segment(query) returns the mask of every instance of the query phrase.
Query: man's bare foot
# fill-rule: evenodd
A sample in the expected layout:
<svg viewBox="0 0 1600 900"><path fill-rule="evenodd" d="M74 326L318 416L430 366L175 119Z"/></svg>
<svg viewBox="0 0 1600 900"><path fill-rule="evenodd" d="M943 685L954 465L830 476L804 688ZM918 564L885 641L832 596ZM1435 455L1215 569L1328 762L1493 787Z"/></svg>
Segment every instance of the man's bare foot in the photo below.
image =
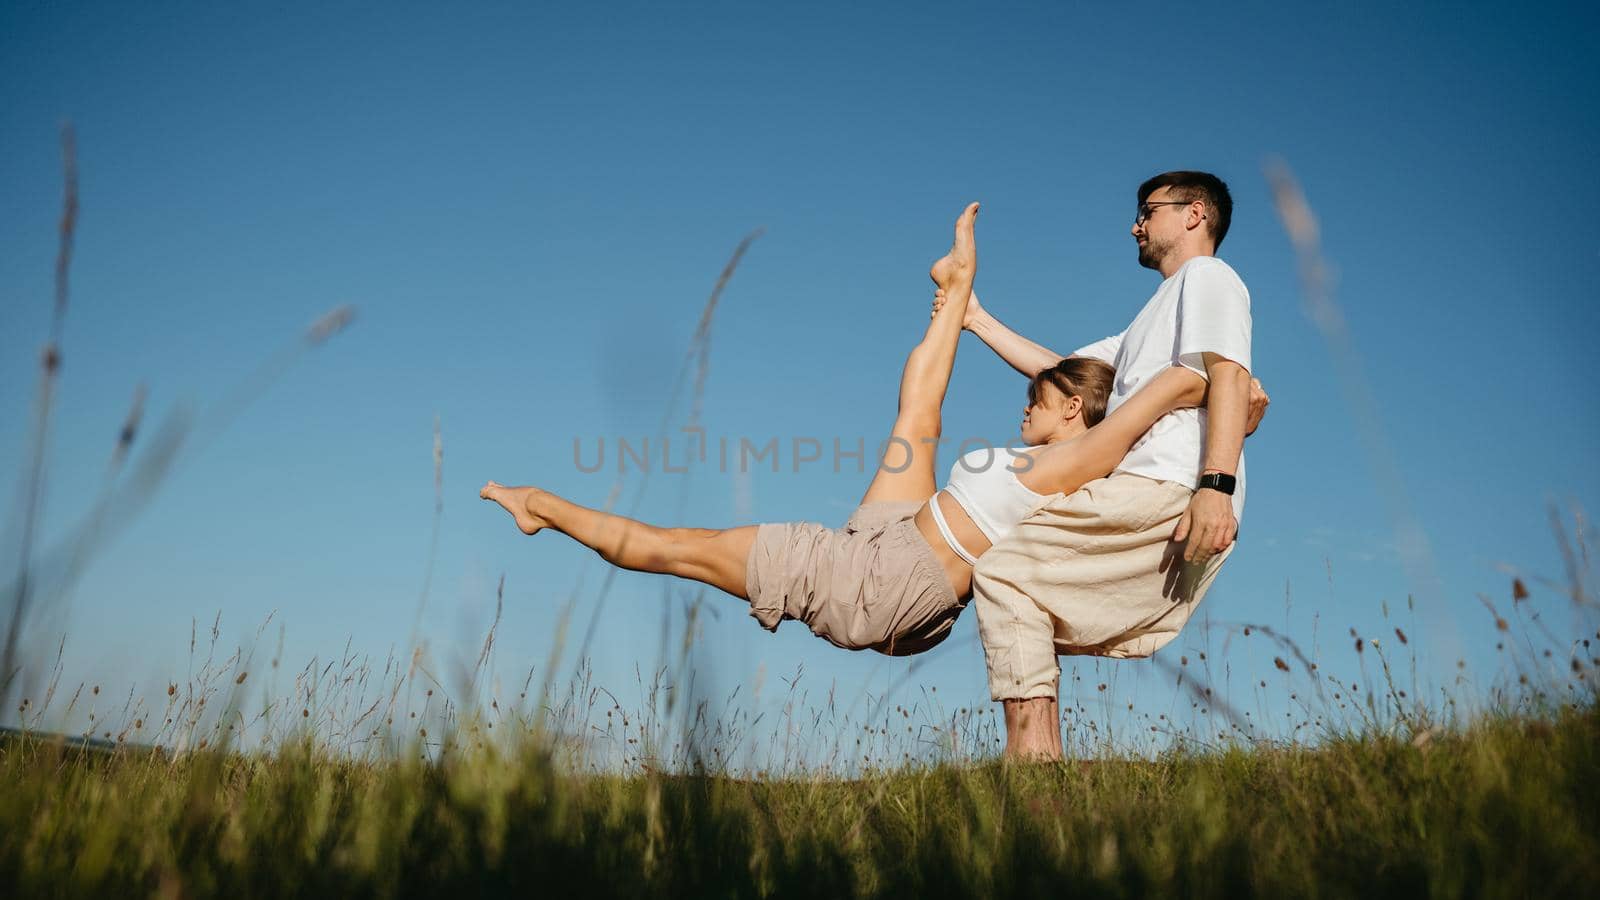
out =
<svg viewBox="0 0 1600 900"><path fill-rule="evenodd" d="M950 253L934 263L930 270L931 279L940 287L948 290L959 281L969 285L975 276L977 264L974 231L974 225L979 205L975 201L965 209L955 224L955 238Z"/></svg>
<svg viewBox="0 0 1600 900"><path fill-rule="evenodd" d="M491 480L480 491L480 498L492 500L504 507L514 518L519 529L526 534L532 535L548 525L548 521L536 514L537 500L544 492L537 488L529 486L517 487L507 487Z"/></svg>

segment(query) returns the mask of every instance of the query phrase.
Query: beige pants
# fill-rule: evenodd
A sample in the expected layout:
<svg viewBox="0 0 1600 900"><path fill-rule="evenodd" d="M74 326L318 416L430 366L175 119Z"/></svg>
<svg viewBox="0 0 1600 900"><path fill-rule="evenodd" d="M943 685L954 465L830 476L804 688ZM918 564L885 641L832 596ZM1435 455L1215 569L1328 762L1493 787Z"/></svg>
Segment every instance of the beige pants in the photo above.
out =
<svg viewBox="0 0 1600 900"><path fill-rule="evenodd" d="M924 652L946 639L964 604L957 599L939 562L912 519L925 501L872 503L859 507L840 530L813 523L767 523L760 526L747 563L747 588L752 614L765 629L774 630L785 618L803 622L818 636L844 649L871 649L891 656Z"/></svg>
<svg viewBox="0 0 1600 900"><path fill-rule="evenodd" d="M1181 546L1169 540L1193 493L1184 485L1120 473L1089 483L1075 493L1051 501L980 557L974 573L974 600L988 668L991 696L995 701L1057 696L1059 676L1058 655L1089 654L1118 658L1147 657L1176 637L1206 592L1233 546L1202 566L1183 563Z"/></svg>

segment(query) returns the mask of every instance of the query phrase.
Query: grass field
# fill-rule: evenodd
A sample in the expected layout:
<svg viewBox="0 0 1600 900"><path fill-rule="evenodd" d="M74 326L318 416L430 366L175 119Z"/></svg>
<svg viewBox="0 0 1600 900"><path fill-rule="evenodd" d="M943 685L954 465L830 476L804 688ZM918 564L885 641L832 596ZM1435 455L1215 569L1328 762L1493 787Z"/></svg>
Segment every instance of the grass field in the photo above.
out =
<svg viewBox="0 0 1600 900"><path fill-rule="evenodd" d="M588 892L604 896L1036 896L1576 896L1596 894L1600 878L1600 719L1593 702L1537 714L1489 716L1464 731L1334 739L1315 747L1260 746L1059 764L915 766L854 778L746 778L645 773L623 776L572 773L537 730L510 742L477 740L464 728L433 753L361 762L294 741L272 753L93 751L15 737L0 752L0 879L10 895L281 896Z"/></svg>
<svg viewBox="0 0 1600 900"><path fill-rule="evenodd" d="M1495 616L1508 670L1473 703L1425 702L1395 682L1389 649L1357 637L1358 651L1380 662L1357 681L1332 677L1292 651L1273 659L1308 727L1262 732L1209 687L1201 659L1180 662L1175 694L1194 698L1187 721L1147 723L1159 741L1118 735L1086 705L1069 705L1062 719L1070 760L1060 764L999 762L993 711L878 705L854 717L815 707L793 691L763 753L749 753L754 723L725 704L677 700L671 671L657 674L633 710L580 674L561 691L527 685L503 701L475 690L481 667L447 691L420 665L311 664L296 675L292 694L245 714L250 651L218 656L198 635L193 680L168 686L164 706L103 702L97 684L59 692L57 678L18 711L25 727L0 737L0 896L383 896L544 893L602 896L1579 896L1600 894L1600 718L1591 639L1559 640L1522 604L1511 621ZM69 737L44 730L66 720L92 723Z"/></svg>

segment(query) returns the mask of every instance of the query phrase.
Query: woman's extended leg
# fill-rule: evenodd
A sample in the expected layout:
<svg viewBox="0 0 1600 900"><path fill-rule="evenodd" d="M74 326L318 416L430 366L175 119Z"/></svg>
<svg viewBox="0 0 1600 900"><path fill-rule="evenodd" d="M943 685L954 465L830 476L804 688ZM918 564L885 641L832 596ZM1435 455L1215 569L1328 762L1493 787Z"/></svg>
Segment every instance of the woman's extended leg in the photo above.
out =
<svg viewBox="0 0 1600 900"><path fill-rule="evenodd" d="M693 528L659 528L625 517L579 506L551 493L535 487L507 487L490 480L480 492L481 498L493 500L510 512L523 532L531 535L546 527L562 532L595 551L613 565L632 570L674 575L708 584L747 601L746 566L758 527L753 525L724 530Z"/></svg>
<svg viewBox="0 0 1600 900"><path fill-rule="evenodd" d="M937 443L942 427L941 410L953 365L976 270L974 226L978 203L970 204L956 221L954 242L950 253L935 263L929 274L946 293L947 301L931 320L924 338L909 354L902 376L897 417L877 470L861 502L921 501L933 496L937 489L935 466Z"/></svg>

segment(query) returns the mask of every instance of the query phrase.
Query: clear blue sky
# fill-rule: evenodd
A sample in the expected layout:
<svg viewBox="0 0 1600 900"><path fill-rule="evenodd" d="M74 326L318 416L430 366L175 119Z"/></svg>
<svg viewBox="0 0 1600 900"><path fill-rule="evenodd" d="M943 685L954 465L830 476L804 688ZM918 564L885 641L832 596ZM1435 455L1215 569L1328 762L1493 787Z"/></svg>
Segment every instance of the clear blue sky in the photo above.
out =
<svg viewBox="0 0 1600 900"><path fill-rule="evenodd" d="M1230 181L1237 209L1222 253L1252 291L1256 367L1275 403L1249 449L1251 484L1241 546L1205 603L1212 622L1268 621L1321 648L1330 669L1352 669L1346 628L1386 635L1379 609L1412 591L1324 338L1303 311L1291 249L1273 212L1261 165L1273 153L1291 164L1319 217L1350 329L1441 580L1426 602L1427 665L1448 668L1458 653L1485 677L1499 665L1479 592L1508 604L1506 564L1556 577L1561 561L1546 518L1550 502L1600 508L1593 360L1600 242L1594 7L1489 5L977 6L557 4L29 4L0 10L0 293L0 409L13 424L0 444L0 472L20 472L48 313L60 197L59 122L77 125L82 206L45 514L52 535L87 507L135 382L149 383L152 420L181 402L204 408L329 306L355 303L360 320L292 370L177 471L152 505L97 557L66 612L68 675L148 689L185 670L190 622L223 613L224 638L246 637L272 609L286 625L285 665L353 648L379 656L407 639L422 580L433 505L432 420L441 418L444 444L444 525L424 627L438 657L475 653L502 572L507 594L496 663L508 682L547 657L560 608L583 578L575 628L586 625L602 572L588 552L555 534L526 540L475 494L484 479L540 485L600 505L618 475L577 471L572 445L654 433L712 282L741 235L764 226L716 310L703 421L712 437L882 439L892 418L898 371L928 316L927 272L963 202L981 199L979 295L1003 321L1062 352L1121 329L1157 286L1127 236L1138 182L1166 168L1207 168ZM653 474L640 515L706 526L803 519L842 523L868 476L814 462L793 473L787 445L777 473L687 475ZM769 637L734 599L712 594L699 657L721 693L804 666L806 685L886 685L910 664L835 650L792 622ZM596 677L624 693L657 654L667 579L625 574L601 614ZM945 409L948 433L1012 436L1024 401L1022 380L967 335ZM972 611L909 680L953 701L987 701ZM1163 708L1173 693L1150 664L1076 663L1082 673ZM1229 660L1249 678L1271 669L1271 648L1234 639ZM1173 651L1227 638L1196 623Z"/></svg>

